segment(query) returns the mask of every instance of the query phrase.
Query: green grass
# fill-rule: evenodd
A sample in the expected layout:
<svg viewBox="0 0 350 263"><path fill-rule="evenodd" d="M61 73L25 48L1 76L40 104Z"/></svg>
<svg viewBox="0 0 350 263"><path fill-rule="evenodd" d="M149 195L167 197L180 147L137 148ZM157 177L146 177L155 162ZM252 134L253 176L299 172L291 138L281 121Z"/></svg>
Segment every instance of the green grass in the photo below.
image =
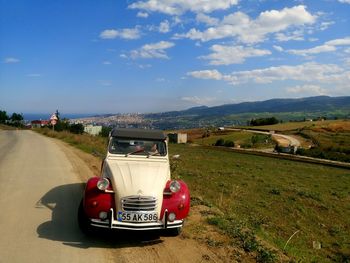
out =
<svg viewBox="0 0 350 263"><path fill-rule="evenodd" d="M300 130L298 134L306 138L308 138L313 142L314 146L311 150L304 150L300 152L300 154L315 157L345 162L350 162L350 130L338 127L335 130L334 127L325 126L321 127L312 127Z"/></svg>
<svg viewBox="0 0 350 263"><path fill-rule="evenodd" d="M260 126L245 126L245 128L256 129L270 131L272 130L280 132L296 130L315 127L324 126L330 125L338 123L344 123L344 121L342 120L328 120L324 121L315 121L311 122L311 121L290 122L286 122L272 125Z"/></svg>
<svg viewBox="0 0 350 263"><path fill-rule="evenodd" d="M312 262L327 262L331 261L350 262L350 170L313 164L309 164L260 156L235 153L224 148L169 144L170 154L181 154L180 159L172 163L174 177L184 179L189 186L194 201L192 205L198 203L219 209L221 213L214 214L208 218L208 223L214 225L224 233L232 238L232 243L256 254L256 260L260 262L272 262L277 260L275 251L285 252L293 261ZM43 129L39 129L43 134L63 140L78 148L90 153L94 151L105 153L106 139L87 135L76 135L65 132L58 133ZM313 249L313 241L320 242L323 247L319 250ZM283 249L288 239L298 230L300 231L290 240L284 251Z"/></svg>
<svg viewBox="0 0 350 263"><path fill-rule="evenodd" d="M242 247L255 247L256 251L261 250L262 257L269 256L270 250L262 250L258 242L257 246L252 236L256 236L281 251L289 238L295 231L300 230L287 245L286 250L287 255L296 260L321 262L343 258L350 258L350 174L348 170L258 156L238 154L220 149L182 145L170 145L171 154L181 154L180 163L176 171L176 175L184 179L189 185L192 196L196 196L213 206L218 207L225 215L212 218L210 223L218 226L223 232L239 240ZM322 249L316 250L311 247L314 240L322 243Z"/></svg>
<svg viewBox="0 0 350 263"><path fill-rule="evenodd" d="M1 124L0 125L0 130L14 130L19 129L21 128L17 128L12 126Z"/></svg>
<svg viewBox="0 0 350 263"><path fill-rule="evenodd" d="M247 128L263 130L274 130L282 133L301 136L314 145L312 149L302 149L297 152L297 154L313 157L345 162L350 162L350 120L328 120L326 121L304 122L290 122L273 125L265 126L247 127Z"/></svg>
<svg viewBox="0 0 350 263"><path fill-rule="evenodd" d="M195 143L197 143L205 145L214 145L217 140L221 138L225 140L230 140L236 142L234 143L242 144L246 144L250 143L252 135L251 133L247 132L215 132L217 133L213 133L208 137L194 140Z"/></svg>
<svg viewBox="0 0 350 263"><path fill-rule="evenodd" d="M209 137L202 138L194 140L194 143L210 146L215 144L218 139L222 139L226 141L234 141L235 146L239 145L243 148L261 148L274 147L274 144L269 136L257 134L254 134L250 132L240 131L218 131L216 132L212 132Z"/></svg>

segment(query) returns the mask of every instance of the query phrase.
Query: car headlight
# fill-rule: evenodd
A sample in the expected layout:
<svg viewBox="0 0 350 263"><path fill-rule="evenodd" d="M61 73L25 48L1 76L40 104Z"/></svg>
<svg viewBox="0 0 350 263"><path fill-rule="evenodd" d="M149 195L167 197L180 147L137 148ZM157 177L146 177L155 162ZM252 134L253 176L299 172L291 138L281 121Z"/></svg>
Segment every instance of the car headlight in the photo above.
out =
<svg viewBox="0 0 350 263"><path fill-rule="evenodd" d="M104 191L109 187L109 183L110 184L108 179L106 178L102 178L98 180L97 184L97 188L102 191Z"/></svg>
<svg viewBox="0 0 350 263"><path fill-rule="evenodd" d="M169 188L172 193L175 193L179 191L181 187L180 183L177 181L175 180L171 182Z"/></svg>

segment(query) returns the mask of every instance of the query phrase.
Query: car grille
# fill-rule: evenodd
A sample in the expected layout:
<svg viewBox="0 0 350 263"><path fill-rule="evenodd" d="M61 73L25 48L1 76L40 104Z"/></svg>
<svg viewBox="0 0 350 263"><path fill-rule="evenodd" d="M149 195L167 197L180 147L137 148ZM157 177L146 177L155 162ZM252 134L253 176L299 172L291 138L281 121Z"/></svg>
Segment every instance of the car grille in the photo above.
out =
<svg viewBox="0 0 350 263"><path fill-rule="evenodd" d="M142 196L134 195L136 196L131 196L125 197L121 199L122 207L124 211L155 211L157 207L157 200L155 197L149 196Z"/></svg>

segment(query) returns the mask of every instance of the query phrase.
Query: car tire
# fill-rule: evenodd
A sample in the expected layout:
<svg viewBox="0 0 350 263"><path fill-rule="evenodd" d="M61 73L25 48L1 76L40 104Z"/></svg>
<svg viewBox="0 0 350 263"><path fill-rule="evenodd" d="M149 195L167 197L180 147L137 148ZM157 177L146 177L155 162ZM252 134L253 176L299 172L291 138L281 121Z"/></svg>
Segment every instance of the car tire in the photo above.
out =
<svg viewBox="0 0 350 263"><path fill-rule="evenodd" d="M179 227L175 228L170 228L166 230L166 234L169 236L173 236L174 237L180 235L182 231L182 227Z"/></svg>
<svg viewBox="0 0 350 263"><path fill-rule="evenodd" d="M80 230L86 235L91 235L93 234L93 230L91 225L89 224L89 220L86 215L84 210L83 201L84 200L81 200L78 211L78 222Z"/></svg>

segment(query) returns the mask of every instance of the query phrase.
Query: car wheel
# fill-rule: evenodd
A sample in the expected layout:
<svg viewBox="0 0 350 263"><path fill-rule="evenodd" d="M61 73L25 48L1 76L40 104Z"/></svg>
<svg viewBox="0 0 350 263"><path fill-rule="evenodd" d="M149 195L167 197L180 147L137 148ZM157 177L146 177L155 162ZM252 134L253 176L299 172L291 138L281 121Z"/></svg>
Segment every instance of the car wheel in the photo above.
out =
<svg viewBox="0 0 350 263"><path fill-rule="evenodd" d="M170 228L166 230L167 235L170 236L176 236L180 235L180 234L182 231L182 227L179 227L175 228Z"/></svg>
<svg viewBox="0 0 350 263"><path fill-rule="evenodd" d="M79 227L84 234L89 235L93 234L93 230L85 213L83 205L83 200L81 200L78 211L78 221Z"/></svg>

